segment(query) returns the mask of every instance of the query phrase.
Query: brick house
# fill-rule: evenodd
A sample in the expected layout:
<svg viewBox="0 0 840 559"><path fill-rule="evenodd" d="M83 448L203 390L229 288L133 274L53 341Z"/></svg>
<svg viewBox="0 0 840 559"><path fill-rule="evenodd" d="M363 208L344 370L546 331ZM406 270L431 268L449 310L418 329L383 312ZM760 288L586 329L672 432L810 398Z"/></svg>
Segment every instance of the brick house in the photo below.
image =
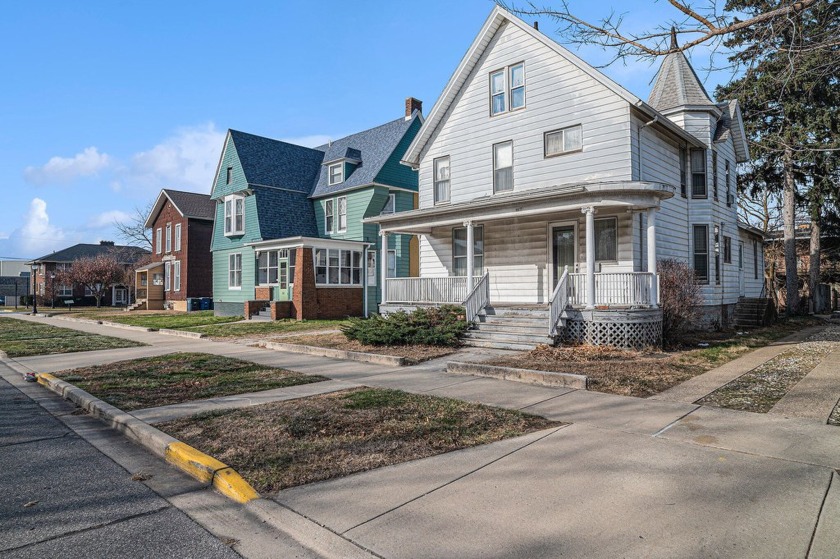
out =
<svg viewBox="0 0 840 559"><path fill-rule="evenodd" d="M70 301L77 306L95 306L96 300L92 293L84 286L55 284L55 278L59 273L71 267L75 261L85 258L92 258L105 254L114 254L127 271L133 269L136 263L149 254L147 250L138 247L115 245L113 241L102 241L98 244L78 244L35 259L26 263L32 268L30 283L31 291L37 295L39 304L54 304L63 305ZM105 306L123 306L131 303L131 291L128 285L116 285L106 292L101 304Z"/></svg>
<svg viewBox="0 0 840 559"><path fill-rule="evenodd" d="M187 311L187 298L211 297L213 289L212 278L212 257L210 251L215 211L215 204L208 195L169 189L162 189L145 222L145 227L152 231L152 262L136 269L137 301L132 308L151 310L169 308L181 311Z"/></svg>

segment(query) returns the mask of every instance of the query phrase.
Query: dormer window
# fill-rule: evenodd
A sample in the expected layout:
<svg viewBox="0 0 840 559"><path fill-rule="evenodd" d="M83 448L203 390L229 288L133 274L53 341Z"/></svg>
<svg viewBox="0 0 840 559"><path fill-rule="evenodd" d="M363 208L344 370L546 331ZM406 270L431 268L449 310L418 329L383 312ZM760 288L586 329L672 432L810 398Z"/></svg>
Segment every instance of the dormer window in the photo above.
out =
<svg viewBox="0 0 840 559"><path fill-rule="evenodd" d="M490 73L490 88L491 116L524 108L525 104L525 91L526 83L524 61L495 71Z"/></svg>
<svg viewBox="0 0 840 559"><path fill-rule="evenodd" d="M328 170L329 185L334 185L343 182L344 178L344 162L340 162L329 165Z"/></svg>
<svg viewBox="0 0 840 559"><path fill-rule="evenodd" d="M224 234L227 236L244 235L244 196L238 195L231 195L224 198Z"/></svg>

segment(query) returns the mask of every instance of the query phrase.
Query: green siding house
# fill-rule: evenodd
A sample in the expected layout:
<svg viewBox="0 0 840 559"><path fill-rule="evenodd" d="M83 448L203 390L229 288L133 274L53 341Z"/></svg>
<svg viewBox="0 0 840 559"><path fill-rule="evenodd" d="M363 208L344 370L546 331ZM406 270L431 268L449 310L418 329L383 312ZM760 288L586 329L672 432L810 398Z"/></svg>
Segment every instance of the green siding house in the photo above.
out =
<svg viewBox="0 0 840 559"><path fill-rule="evenodd" d="M363 219L387 213L414 210L418 184L417 172L399 162L422 125L421 102L408 98L404 117L316 148L308 148L233 130L229 130L210 196L217 203L212 245L214 306L218 315L243 315L249 318L256 313L277 318L328 318L377 312L384 277L408 277L412 268L412 237L404 235L387 235L387 251L383 251L378 225L361 223Z"/></svg>

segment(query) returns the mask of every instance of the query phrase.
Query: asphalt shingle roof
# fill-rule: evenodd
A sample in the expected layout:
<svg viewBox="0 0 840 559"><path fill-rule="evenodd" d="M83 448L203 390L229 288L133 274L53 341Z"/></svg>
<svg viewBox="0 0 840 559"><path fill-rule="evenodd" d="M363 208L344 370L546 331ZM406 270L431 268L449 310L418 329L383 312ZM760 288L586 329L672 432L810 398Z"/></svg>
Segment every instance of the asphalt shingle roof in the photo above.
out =
<svg viewBox="0 0 840 559"><path fill-rule="evenodd" d="M665 57L657 75L647 103L660 112L686 105L713 105L711 99L688 61L682 52L672 52Z"/></svg>
<svg viewBox="0 0 840 559"><path fill-rule="evenodd" d="M185 217L207 220L213 220L215 217L216 203L211 199L209 195L204 194L167 189L163 190L169 198Z"/></svg>
<svg viewBox="0 0 840 559"><path fill-rule="evenodd" d="M318 148L313 149L234 130L230 131L248 185L278 187L307 193L311 192L312 185L324 157L324 151Z"/></svg>
<svg viewBox="0 0 840 559"><path fill-rule="evenodd" d="M147 250L139 247L122 245L84 244L78 244L35 259L31 262L71 262L83 258L90 258L109 253L114 252L120 255L123 264L132 264L138 260L143 256L151 253Z"/></svg>
<svg viewBox="0 0 840 559"><path fill-rule="evenodd" d="M722 111L722 115L718 120L713 137L713 141L717 142L725 140L730 136L732 125L732 115L731 104L734 102L723 102L716 105Z"/></svg>

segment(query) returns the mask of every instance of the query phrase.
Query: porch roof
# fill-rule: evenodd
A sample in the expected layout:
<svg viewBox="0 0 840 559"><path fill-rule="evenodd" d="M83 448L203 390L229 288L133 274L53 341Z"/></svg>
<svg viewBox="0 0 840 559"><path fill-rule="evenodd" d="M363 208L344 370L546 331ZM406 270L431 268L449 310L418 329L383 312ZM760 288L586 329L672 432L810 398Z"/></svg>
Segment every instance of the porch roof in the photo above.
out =
<svg viewBox="0 0 840 559"><path fill-rule="evenodd" d="M291 237L246 243L246 246L253 247L256 251L269 250L273 250L302 247L319 248L337 248L361 250L371 245L370 242L339 239L320 238L300 236Z"/></svg>
<svg viewBox="0 0 840 559"><path fill-rule="evenodd" d="M157 262L152 262L140 267L136 268L134 272L139 272L151 270L160 267L164 266L164 261L155 261Z"/></svg>
<svg viewBox="0 0 840 559"><path fill-rule="evenodd" d="M467 220L485 221L577 210L586 207L624 207L628 209L642 209L658 207L660 200L673 197L675 190L673 186L662 183L639 181L617 181L613 182L577 183L503 194L488 195L468 201L366 218L363 222L379 224L383 232L428 233L434 227L460 224Z"/></svg>

